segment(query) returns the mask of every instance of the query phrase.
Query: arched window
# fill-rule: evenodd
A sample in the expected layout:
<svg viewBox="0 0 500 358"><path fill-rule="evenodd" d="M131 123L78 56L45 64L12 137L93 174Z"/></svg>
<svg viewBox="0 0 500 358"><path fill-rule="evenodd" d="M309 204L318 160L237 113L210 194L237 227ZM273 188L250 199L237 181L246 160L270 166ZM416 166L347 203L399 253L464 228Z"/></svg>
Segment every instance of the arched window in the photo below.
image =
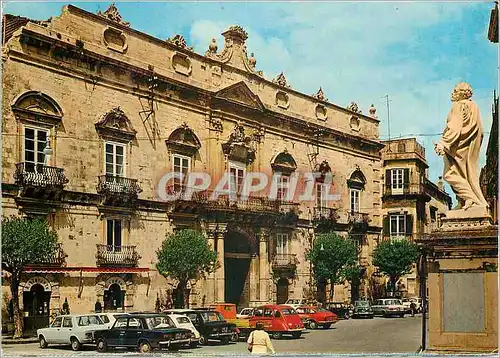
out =
<svg viewBox="0 0 500 358"><path fill-rule="evenodd" d="M181 190L185 182L187 174L191 171L192 163L192 159L201 147L201 142L190 127L184 122L180 127L174 130L166 141L166 144L171 154L171 163L173 172L182 174L183 180L174 177L174 184L173 189L177 191Z"/></svg>
<svg viewBox="0 0 500 358"><path fill-rule="evenodd" d="M361 194L362 190L364 190L366 182L366 178L362 172L358 167L351 175L347 182L349 190L350 200L350 213L359 213L360 211Z"/></svg>
<svg viewBox="0 0 500 358"><path fill-rule="evenodd" d="M294 198L288 198L289 191L290 179L290 175L297 169L297 165L292 155L285 149L285 150L277 155L272 162L271 165L277 181L277 200L290 201Z"/></svg>

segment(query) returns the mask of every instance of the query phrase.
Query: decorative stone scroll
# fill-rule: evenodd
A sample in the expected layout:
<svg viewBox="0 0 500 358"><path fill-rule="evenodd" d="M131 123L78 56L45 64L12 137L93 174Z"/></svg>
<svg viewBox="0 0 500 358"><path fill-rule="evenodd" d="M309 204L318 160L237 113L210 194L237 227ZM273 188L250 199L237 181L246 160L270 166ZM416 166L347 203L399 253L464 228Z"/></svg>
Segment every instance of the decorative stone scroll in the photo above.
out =
<svg viewBox="0 0 500 358"><path fill-rule="evenodd" d="M312 95L314 96L312 97L314 97L321 101L326 101L327 103L328 99L329 98L326 98L323 91L321 87L320 87L317 93Z"/></svg>
<svg viewBox="0 0 500 358"><path fill-rule="evenodd" d="M315 109L316 118L323 121L327 120L328 116L327 114L327 110L326 106L322 105L323 104L318 104Z"/></svg>
<svg viewBox="0 0 500 358"><path fill-rule="evenodd" d="M193 47L189 47L186 42L185 38L181 35L180 34L176 34L173 38L170 38L166 39L166 41L176 46L189 51L193 51Z"/></svg>
<svg viewBox="0 0 500 358"><path fill-rule="evenodd" d="M236 123L232 132L227 142L222 144L222 148L224 153L227 158L249 164L254 161L255 157L255 149L251 146L252 140L251 136L245 136L245 131L243 125Z"/></svg>
<svg viewBox="0 0 500 358"><path fill-rule="evenodd" d="M182 53L178 52L175 52L171 60L172 66L175 71L184 75L188 76L191 74L192 70L192 66L190 58L186 55Z"/></svg>
<svg viewBox="0 0 500 358"><path fill-rule="evenodd" d="M122 31L109 27L104 30L103 37L105 45L110 49L116 51L123 53L128 49L127 39L126 35Z"/></svg>
<svg viewBox="0 0 500 358"><path fill-rule="evenodd" d="M98 133L103 136L112 137L123 140L124 138L128 141L132 140L136 136L136 131L134 130L130 121L123 111L118 107L114 108L103 116L102 119L95 123L95 127Z"/></svg>
<svg viewBox="0 0 500 358"><path fill-rule="evenodd" d="M289 99L289 97L287 93L283 91L278 90L276 93L275 100L276 105L281 108L286 109L288 109L290 104Z"/></svg>
<svg viewBox="0 0 500 358"><path fill-rule="evenodd" d="M285 76L283 72L281 72L272 82L282 87L289 88L291 88L290 84L289 86L288 84Z"/></svg>
<svg viewBox="0 0 500 358"><path fill-rule="evenodd" d="M108 8L107 10L103 12L99 11L96 14L100 16L124 26L130 26L130 22L125 22L122 17L119 13L117 8L113 2Z"/></svg>
<svg viewBox="0 0 500 358"><path fill-rule="evenodd" d="M184 122L179 128L175 129L169 137L165 142L170 151L183 153L191 156L195 154L201 147L201 142L190 127Z"/></svg>
<svg viewBox="0 0 500 358"><path fill-rule="evenodd" d="M358 114L362 113L358 106L355 102L351 102L347 107L347 109L355 113L360 113Z"/></svg>

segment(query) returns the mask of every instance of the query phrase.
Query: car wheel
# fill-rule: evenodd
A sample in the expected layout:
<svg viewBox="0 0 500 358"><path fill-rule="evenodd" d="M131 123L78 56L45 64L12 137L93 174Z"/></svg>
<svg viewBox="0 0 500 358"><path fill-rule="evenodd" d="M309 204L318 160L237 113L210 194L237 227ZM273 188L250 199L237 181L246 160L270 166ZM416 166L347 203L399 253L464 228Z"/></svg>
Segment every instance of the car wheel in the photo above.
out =
<svg viewBox="0 0 500 358"><path fill-rule="evenodd" d="M314 321L310 321L309 324L309 328L313 330L317 329L318 328L318 324Z"/></svg>
<svg viewBox="0 0 500 358"><path fill-rule="evenodd" d="M346 320L350 318L349 314L347 313L344 314L344 319L346 319Z"/></svg>
<svg viewBox="0 0 500 358"><path fill-rule="evenodd" d="M240 337L239 337L238 333L234 332L232 336L231 335L231 340L232 342L236 342L238 341Z"/></svg>
<svg viewBox="0 0 500 358"><path fill-rule="evenodd" d="M404 318L404 313L402 313L400 314L399 315L400 318Z"/></svg>
<svg viewBox="0 0 500 358"><path fill-rule="evenodd" d="M370 315L369 317L370 319L374 319L374 315Z"/></svg>
<svg viewBox="0 0 500 358"><path fill-rule="evenodd" d="M293 338L296 339L300 338L302 333L303 332L293 332L292 335Z"/></svg>
<svg viewBox="0 0 500 358"><path fill-rule="evenodd" d="M272 334L272 338L275 339L281 339L282 335L282 333L280 332L273 332Z"/></svg>
<svg viewBox="0 0 500 358"><path fill-rule="evenodd" d="M201 335L199 339L199 344L203 346L203 345L207 345L208 343L208 337L203 335Z"/></svg>
<svg viewBox="0 0 500 358"><path fill-rule="evenodd" d="M43 335L42 334L39 338L39 344L40 348L42 348L43 349L48 347L48 344Z"/></svg>
<svg viewBox="0 0 500 358"><path fill-rule="evenodd" d="M231 337L222 337L221 340L222 344L226 345L230 343L231 339Z"/></svg>
<svg viewBox="0 0 500 358"><path fill-rule="evenodd" d="M143 341L139 343L139 351L142 353L148 353L152 351L152 348L150 343L146 341Z"/></svg>
<svg viewBox="0 0 500 358"><path fill-rule="evenodd" d="M107 343L104 339L99 339L96 345L96 348L98 352L106 352L108 348Z"/></svg>
<svg viewBox="0 0 500 358"><path fill-rule="evenodd" d="M325 329L329 329L331 325L332 324L324 324L322 328Z"/></svg>
<svg viewBox="0 0 500 358"><path fill-rule="evenodd" d="M169 351L179 351L181 347L181 346L177 344L172 344L174 345L170 345L168 348Z"/></svg>
<svg viewBox="0 0 500 358"><path fill-rule="evenodd" d="M81 344L76 337L72 337L70 343L71 341L71 347L73 351L79 351L81 348Z"/></svg>
<svg viewBox="0 0 500 358"><path fill-rule="evenodd" d="M193 349L197 347L198 346L198 342L194 341L196 342L191 342L189 345L189 347Z"/></svg>

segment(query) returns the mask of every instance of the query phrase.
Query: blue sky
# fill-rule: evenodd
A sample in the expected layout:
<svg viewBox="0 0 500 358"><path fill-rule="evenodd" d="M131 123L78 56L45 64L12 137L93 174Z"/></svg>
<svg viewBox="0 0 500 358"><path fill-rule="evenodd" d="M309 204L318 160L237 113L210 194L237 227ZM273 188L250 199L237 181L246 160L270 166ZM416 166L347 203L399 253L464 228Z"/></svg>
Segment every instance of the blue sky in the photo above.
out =
<svg viewBox="0 0 500 358"><path fill-rule="evenodd" d="M321 86L331 102L345 107L354 100L365 113L373 102L380 120L381 139L387 139L387 113L384 95L390 96L391 138L420 134L417 138L426 147L431 179L436 180L442 171L442 161L432 151L432 142L439 139L438 133L444 128L446 116L450 107L450 91L459 81L468 81L474 89L474 98L481 107L485 131L490 131L492 93L498 86L498 48L487 40L487 30L493 2L429 2L182 2L116 3L121 15L134 28L163 39L179 33L183 35L196 52L204 54L212 37L217 37L220 50L223 44L222 31L232 24L242 25L250 35L247 44L248 51L256 53L257 67L269 80L283 70L292 88L311 95ZM45 20L52 16L58 16L64 3L44 2L8 2L3 4L3 12ZM92 12L106 9L110 3L81 2L72 4Z"/></svg>

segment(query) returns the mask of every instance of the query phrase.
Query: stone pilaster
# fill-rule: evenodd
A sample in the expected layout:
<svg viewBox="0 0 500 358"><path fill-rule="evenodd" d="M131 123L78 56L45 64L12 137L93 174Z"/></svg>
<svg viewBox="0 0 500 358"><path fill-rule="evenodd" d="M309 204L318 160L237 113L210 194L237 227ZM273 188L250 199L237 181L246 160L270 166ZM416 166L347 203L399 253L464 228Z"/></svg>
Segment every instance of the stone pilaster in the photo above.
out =
<svg viewBox="0 0 500 358"><path fill-rule="evenodd" d="M269 232L267 229L261 229L259 233L259 300L264 303L269 301L269 287L270 271L268 258Z"/></svg>
<svg viewBox="0 0 500 358"><path fill-rule="evenodd" d="M225 228L222 230L220 226L217 232L217 251L219 264L219 268L215 271L216 288L216 292L215 296L217 302L225 302L225 271L224 242Z"/></svg>

